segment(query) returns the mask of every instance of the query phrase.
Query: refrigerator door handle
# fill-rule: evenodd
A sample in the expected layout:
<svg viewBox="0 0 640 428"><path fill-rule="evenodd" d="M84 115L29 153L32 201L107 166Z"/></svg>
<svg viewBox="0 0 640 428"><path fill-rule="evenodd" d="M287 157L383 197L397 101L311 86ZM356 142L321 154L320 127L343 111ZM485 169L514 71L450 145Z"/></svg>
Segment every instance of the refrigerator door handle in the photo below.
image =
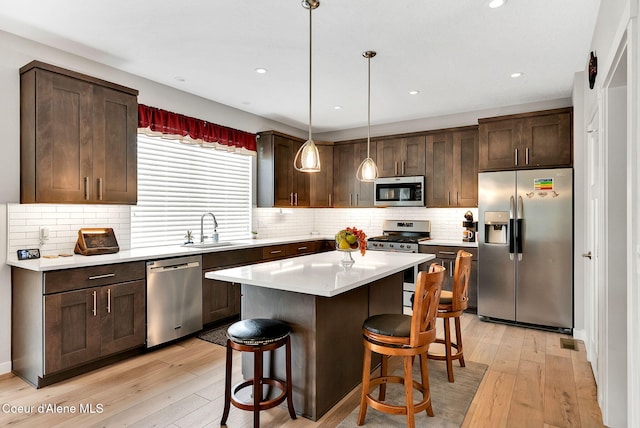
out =
<svg viewBox="0 0 640 428"><path fill-rule="evenodd" d="M509 256L510 260L514 260L515 246L515 234L514 225L515 227L514 211L515 205L514 196L510 196L509 219L508 229L509 239Z"/></svg>
<svg viewBox="0 0 640 428"><path fill-rule="evenodd" d="M521 261L523 257L523 200L522 196L518 196L517 216L516 225L516 251L518 255L518 261Z"/></svg>

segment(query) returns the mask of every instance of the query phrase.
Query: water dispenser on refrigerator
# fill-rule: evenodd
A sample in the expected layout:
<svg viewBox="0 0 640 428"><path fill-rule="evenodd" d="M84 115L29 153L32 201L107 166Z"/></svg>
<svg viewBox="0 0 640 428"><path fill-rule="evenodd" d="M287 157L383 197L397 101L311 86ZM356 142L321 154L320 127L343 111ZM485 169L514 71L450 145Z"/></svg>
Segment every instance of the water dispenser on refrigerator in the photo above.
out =
<svg viewBox="0 0 640 428"><path fill-rule="evenodd" d="M509 213L506 211L488 211L484 213L484 229L485 243L490 244L508 244Z"/></svg>

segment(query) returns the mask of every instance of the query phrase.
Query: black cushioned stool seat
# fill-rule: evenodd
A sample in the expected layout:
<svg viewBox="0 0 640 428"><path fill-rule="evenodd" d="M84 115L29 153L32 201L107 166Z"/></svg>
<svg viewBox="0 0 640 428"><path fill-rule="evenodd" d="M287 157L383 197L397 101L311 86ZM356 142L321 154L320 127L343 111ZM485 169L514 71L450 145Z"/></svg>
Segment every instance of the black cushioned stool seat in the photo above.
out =
<svg viewBox="0 0 640 428"><path fill-rule="evenodd" d="M227 331L225 394L225 402L223 415L220 424L225 426L229 413L231 404L240 409L254 412L254 428L259 427L259 412L276 406L287 400L288 410L291 418L296 419L292 398L291 369L291 347L290 334L291 330L288 324L278 320L266 319L245 319L232 324ZM272 351L285 345L286 357L286 377L284 381L277 379L263 377L263 352ZM253 378L240 383L231 387L232 361L232 350L243 352L252 352L254 356L254 363ZM252 387L253 403L241 402L237 396L238 391L250 386ZM272 399L263 399L263 388L265 384L275 386L280 390L280 394Z"/></svg>
<svg viewBox="0 0 640 428"><path fill-rule="evenodd" d="M395 337L410 337L411 329L412 316L401 314L381 314L369 317L363 324L363 329L381 335Z"/></svg>

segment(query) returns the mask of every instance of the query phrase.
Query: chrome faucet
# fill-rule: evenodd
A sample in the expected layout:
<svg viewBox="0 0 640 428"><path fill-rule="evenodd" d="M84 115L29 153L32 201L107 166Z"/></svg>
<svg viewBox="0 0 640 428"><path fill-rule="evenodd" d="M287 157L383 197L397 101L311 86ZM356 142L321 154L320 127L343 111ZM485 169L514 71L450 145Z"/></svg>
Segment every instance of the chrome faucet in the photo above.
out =
<svg viewBox="0 0 640 428"><path fill-rule="evenodd" d="M217 230L218 224L216 219L213 213L209 212L208 213L204 213L201 217L201 230L200 243L203 243L205 239L204 231L203 227L204 221L204 217L208 215L212 217L214 225L214 231L211 236L213 242L217 242L218 240L218 235Z"/></svg>

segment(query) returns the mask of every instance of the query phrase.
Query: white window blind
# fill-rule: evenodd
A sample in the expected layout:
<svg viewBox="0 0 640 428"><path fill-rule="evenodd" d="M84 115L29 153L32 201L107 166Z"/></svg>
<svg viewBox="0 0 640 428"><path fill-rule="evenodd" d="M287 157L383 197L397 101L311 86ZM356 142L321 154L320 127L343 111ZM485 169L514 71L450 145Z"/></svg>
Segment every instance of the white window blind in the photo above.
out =
<svg viewBox="0 0 640 428"><path fill-rule="evenodd" d="M183 244L188 229L193 232L194 242L200 242L200 216L211 211L216 217L220 241L249 238L251 223L251 192L252 160L250 156L201 147L155 137L150 137L138 134L138 204L131 209L131 248L138 248L161 245ZM204 218L204 234L210 237L213 230L213 221L209 215Z"/></svg>

